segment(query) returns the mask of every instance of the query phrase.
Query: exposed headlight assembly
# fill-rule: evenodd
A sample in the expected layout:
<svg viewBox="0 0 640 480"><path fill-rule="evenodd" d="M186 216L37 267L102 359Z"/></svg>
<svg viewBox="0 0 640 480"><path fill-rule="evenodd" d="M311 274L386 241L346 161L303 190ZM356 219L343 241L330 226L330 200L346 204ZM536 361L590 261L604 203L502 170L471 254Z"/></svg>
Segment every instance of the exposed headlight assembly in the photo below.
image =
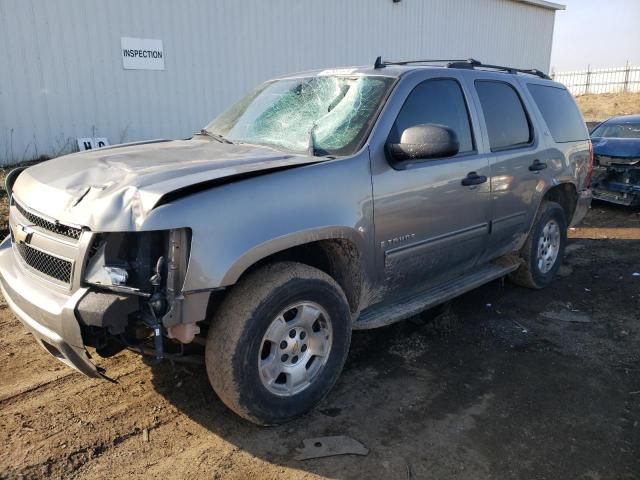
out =
<svg viewBox="0 0 640 480"><path fill-rule="evenodd" d="M109 233L96 235L90 250L84 276L85 283L96 287L123 293L136 295L140 297L139 321L150 330L153 337L156 363L164 358L163 325L169 329L180 325L182 318L182 289L187 269L191 238L191 230L185 228L162 231L143 232ZM171 338L181 338L189 343L200 329L192 325L190 330L178 329Z"/></svg>
<svg viewBox="0 0 640 480"><path fill-rule="evenodd" d="M107 289L149 297L160 287L173 292L180 289L186 272L190 242L190 229L176 229L163 231L114 233L98 234L94 240L85 270L84 281L88 284Z"/></svg>
<svg viewBox="0 0 640 480"><path fill-rule="evenodd" d="M104 278L96 278L93 283L99 284L121 286L126 285L128 280L128 273L126 269L121 267L111 266L105 265L102 269L102 271L98 270L98 277L102 276Z"/></svg>

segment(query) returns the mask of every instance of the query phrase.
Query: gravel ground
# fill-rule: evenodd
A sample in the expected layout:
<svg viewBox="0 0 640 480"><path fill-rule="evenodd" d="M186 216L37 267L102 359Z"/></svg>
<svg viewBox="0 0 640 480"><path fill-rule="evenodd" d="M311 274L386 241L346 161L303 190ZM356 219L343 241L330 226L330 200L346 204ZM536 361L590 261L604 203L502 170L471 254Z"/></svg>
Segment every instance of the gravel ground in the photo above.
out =
<svg viewBox="0 0 640 480"><path fill-rule="evenodd" d="M0 309L0 478L193 478L344 478L569 479L640 479L640 278L632 275L640 270L640 212L595 203L583 227L572 231L567 257L560 275L550 288L534 292L498 280L409 321L373 331L355 333L349 360L339 383L319 408L305 417L278 428L257 428L228 412L210 389L203 368L168 363L151 368L130 352L99 362L117 383L88 379L68 369L39 348L3 303ZM363 442L371 450L368 456L345 456L303 461L293 459L305 438L344 434Z"/></svg>

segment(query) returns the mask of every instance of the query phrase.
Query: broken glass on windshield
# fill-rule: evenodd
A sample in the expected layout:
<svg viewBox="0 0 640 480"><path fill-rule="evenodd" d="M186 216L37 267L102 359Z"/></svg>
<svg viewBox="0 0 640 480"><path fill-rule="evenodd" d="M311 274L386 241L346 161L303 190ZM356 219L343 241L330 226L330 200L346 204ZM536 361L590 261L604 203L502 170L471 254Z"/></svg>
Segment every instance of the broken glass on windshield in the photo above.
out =
<svg viewBox="0 0 640 480"><path fill-rule="evenodd" d="M262 144L298 153L307 153L312 145L316 153L348 155L355 152L359 147L371 124L386 93L392 82L392 78L367 76L319 76L279 80L264 84L210 124L206 129L236 143Z"/></svg>

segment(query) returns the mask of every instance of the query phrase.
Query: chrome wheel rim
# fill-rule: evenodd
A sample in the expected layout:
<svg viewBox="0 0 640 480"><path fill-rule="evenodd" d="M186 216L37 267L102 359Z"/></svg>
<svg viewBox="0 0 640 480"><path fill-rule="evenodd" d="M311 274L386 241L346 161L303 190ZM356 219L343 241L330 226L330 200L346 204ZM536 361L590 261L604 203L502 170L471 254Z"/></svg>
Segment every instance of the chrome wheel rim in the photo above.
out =
<svg viewBox="0 0 640 480"><path fill-rule="evenodd" d="M316 303L304 301L292 305L286 308L273 319L263 337L258 358L258 369L263 386L270 392L279 396L290 396L300 393L312 384L327 363L332 343L332 331L330 319L326 311Z"/></svg>
<svg viewBox="0 0 640 480"><path fill-rule="evenodd" d="M559 224L554 220L552 219L547 222L542 230L538 243L537 256L537 265L540 272L544 274L548 273L553 267L558 257L560 249L561 235Z"/></svg>

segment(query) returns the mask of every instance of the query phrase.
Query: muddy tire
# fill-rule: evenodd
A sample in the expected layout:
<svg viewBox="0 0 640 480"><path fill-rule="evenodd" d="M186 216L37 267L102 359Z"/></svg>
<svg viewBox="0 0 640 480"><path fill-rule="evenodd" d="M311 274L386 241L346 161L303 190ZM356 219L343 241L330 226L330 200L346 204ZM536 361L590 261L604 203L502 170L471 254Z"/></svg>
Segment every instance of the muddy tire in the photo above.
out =
<svg viewBox="0 0 640 480"><path fill-rule="evenodd" d="M522 264L517 271L511 274L510 278L515 284L530 288L539 289L543 288L550 284L561 265L567 241L567 222L563 208L559 204L549 201L543 201L538 212L532 229L520 253L522 260Z"/></svg>
<svg viewBox="0 0 640 480"><path fill-rule="evenodd" d="M252 422L262 425L274 425L286 422L307 412L316 406L334 385L342 369L348 353L351 336L351 316L347 300L340 286L327 274L310 266L291 262L282 262L265 266L247 275L230 292L217 312L208 333L205 352L206 368L211 385L222 401L234 412Z"/></svg>

